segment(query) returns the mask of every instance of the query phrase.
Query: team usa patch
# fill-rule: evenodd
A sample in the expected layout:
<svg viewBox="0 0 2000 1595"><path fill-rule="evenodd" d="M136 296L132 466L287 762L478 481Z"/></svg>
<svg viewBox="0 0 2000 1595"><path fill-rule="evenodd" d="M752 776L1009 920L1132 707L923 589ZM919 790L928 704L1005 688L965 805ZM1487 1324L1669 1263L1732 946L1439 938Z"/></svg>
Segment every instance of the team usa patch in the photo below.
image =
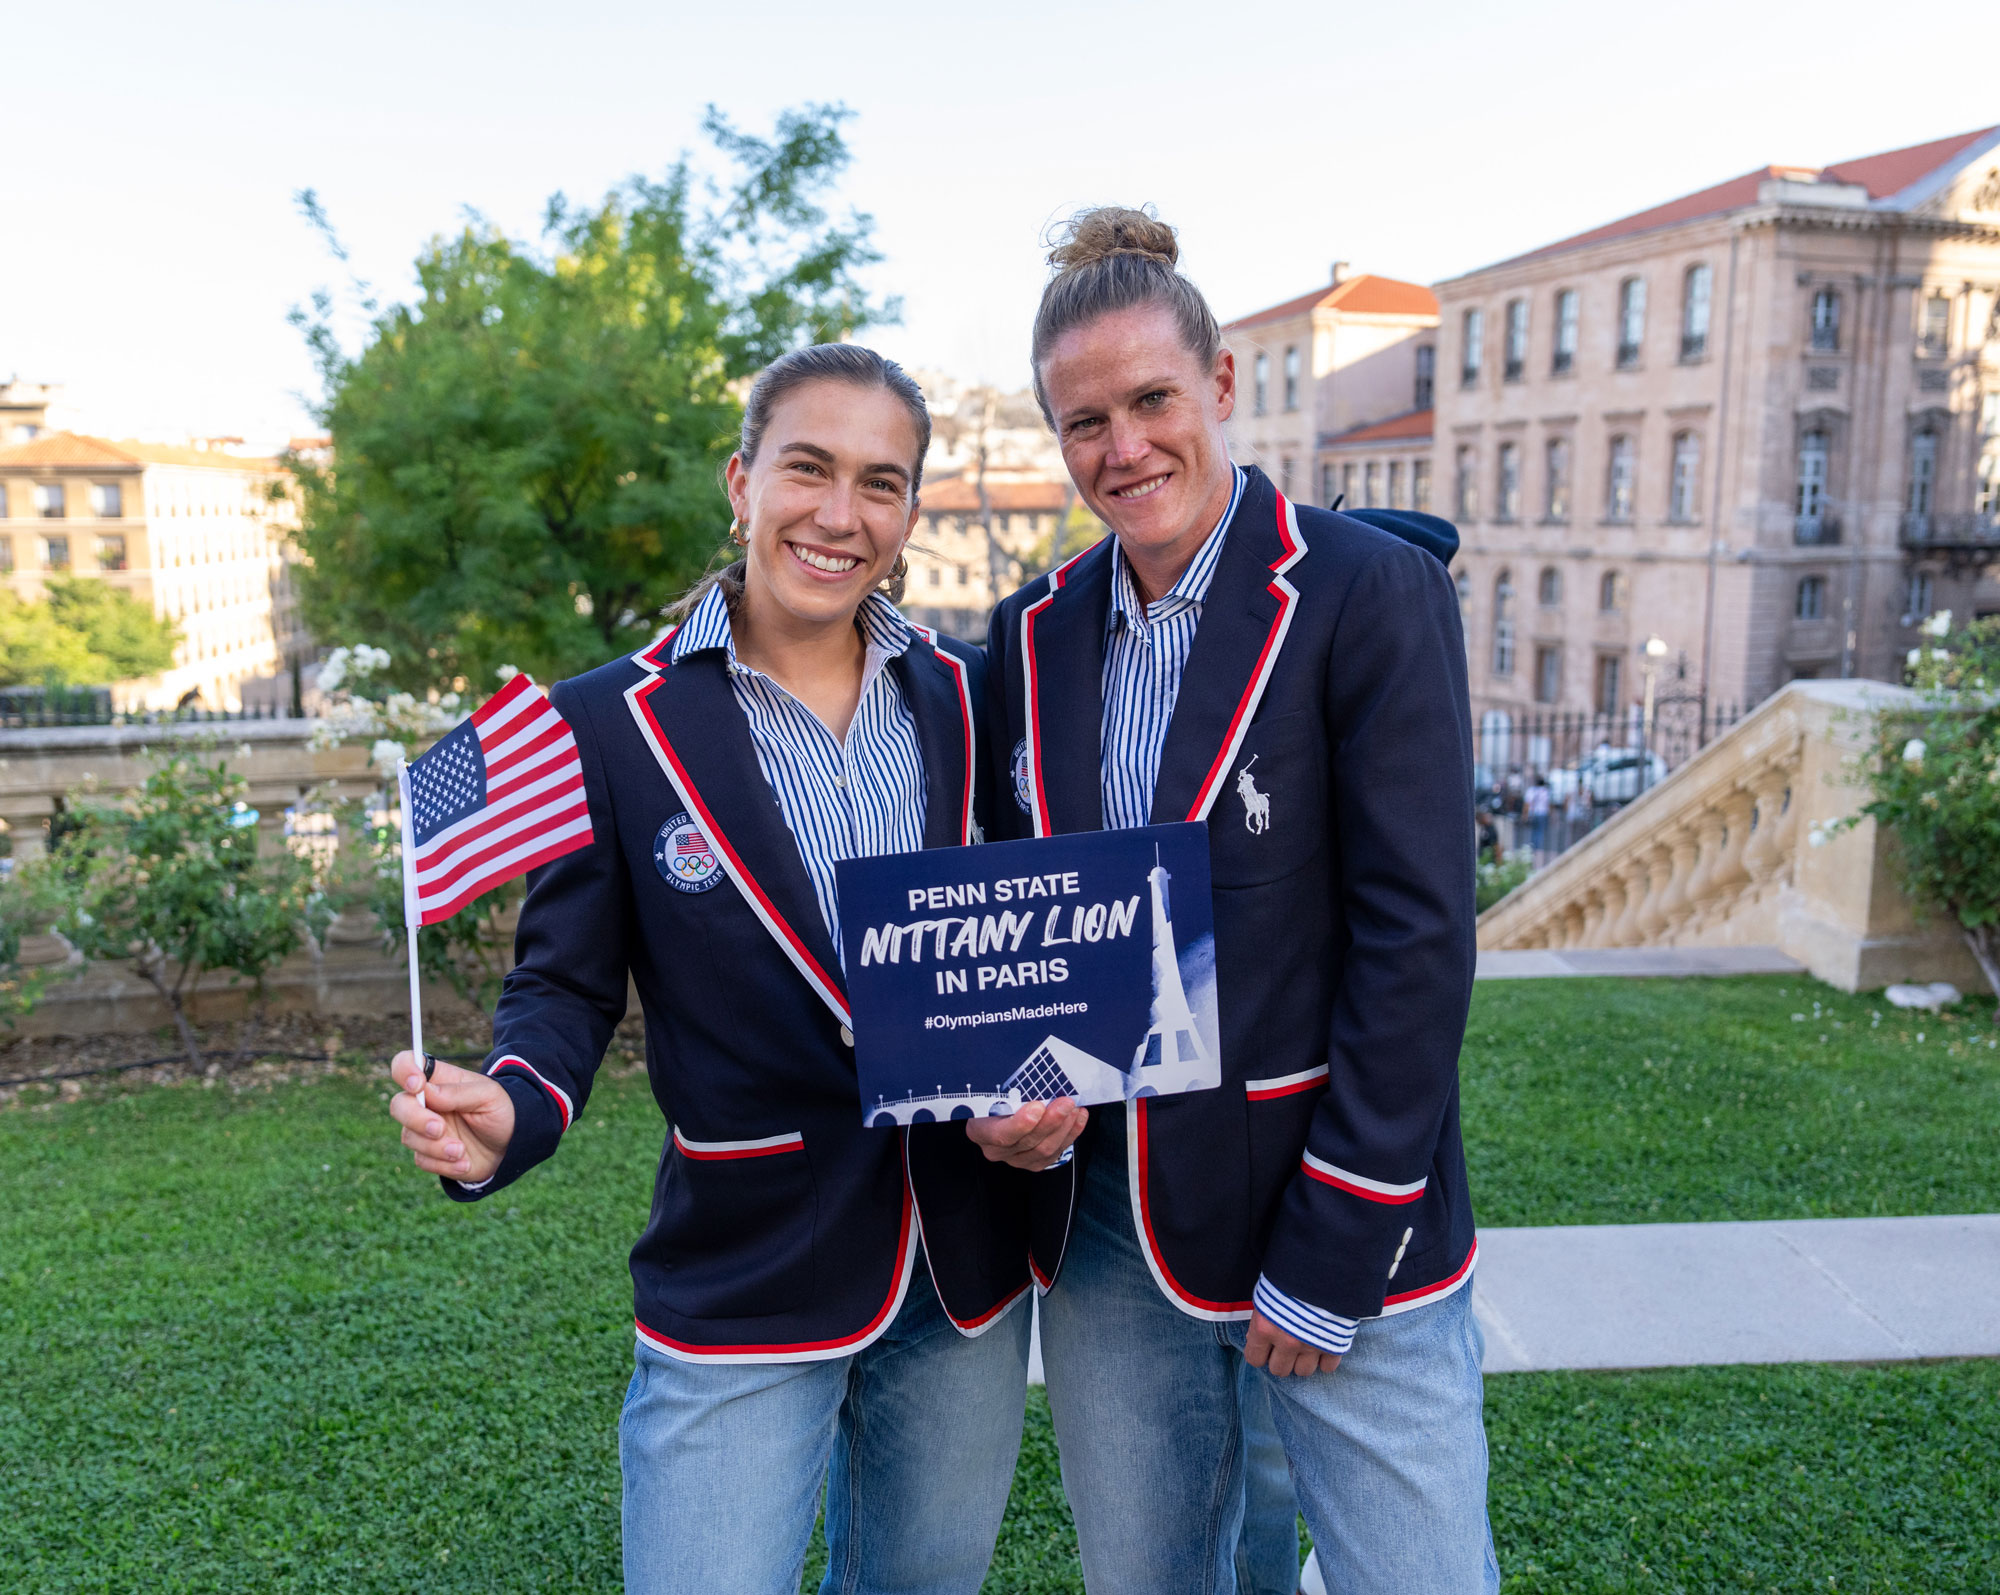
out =
<svg viewBox="0 0 2000 1595"><path fill-rule="evenodd" d="M1015 801L1024 813L1031 812L1031 792L1027 743L1024 738L1018 742L1013 752L1011 763L1012 784Z"/></svg>
<svg viewBox="0 0 2000 1595"><path fill-rule="evenodd" d="M653 855L658 872L668 883L685 892L700 893L710 890L724 879L724 868L712 840L683 810L671 818L661 827L654 844Z"/></svg>

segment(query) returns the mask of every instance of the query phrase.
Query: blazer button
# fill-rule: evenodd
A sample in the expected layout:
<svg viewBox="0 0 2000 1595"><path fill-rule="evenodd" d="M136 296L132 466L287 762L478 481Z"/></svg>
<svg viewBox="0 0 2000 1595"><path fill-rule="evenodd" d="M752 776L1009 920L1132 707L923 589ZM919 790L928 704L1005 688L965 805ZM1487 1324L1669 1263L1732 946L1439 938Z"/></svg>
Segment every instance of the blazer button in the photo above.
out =
<svg viewBox="0 0 2000 1595"><path fill-rule="evenodd" d="M839 1032L842 1043L851 1049L854 1045L854 1035L848 1026L842 1025Z"/></svg>

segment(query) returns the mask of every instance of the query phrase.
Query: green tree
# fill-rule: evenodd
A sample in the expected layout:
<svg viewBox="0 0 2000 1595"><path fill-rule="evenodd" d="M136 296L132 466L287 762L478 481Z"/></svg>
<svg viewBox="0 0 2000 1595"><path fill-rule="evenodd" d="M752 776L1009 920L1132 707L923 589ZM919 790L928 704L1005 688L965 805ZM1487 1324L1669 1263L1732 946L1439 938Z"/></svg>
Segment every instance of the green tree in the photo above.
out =
<svg viewBox="0 0 2000 1595"><path fill-rule="evenodd" d="M301 595L308 621L321 636L367 637L390 648L395 683L413 691L493 684L497 667L514 664L547 681L591 667L643 643L664 609L715 557L727 518L717 479L740 419L739 380L796 344L842 336L894 312L869 302L855 274L874 259L865 216L832 223L817 200L847 162L839 107L811 106L782 115L770 141L735 131L711 108L705 128L733 173L726 181L706 180L685 155L657 182L634 176L591 208L551 199L541 249L477 222L432 243L417 260L417 301L374 312L362 352L349 358L334 339L328 295L298 317L321 365L333 465L295 461L303 492ZM309 192L300 201L317 225L326 223Z"/></svg>
<svg viewBox="0 0 2000 1595"><path fill-rule="evenodd" d="M1878 715L1875 746L1864 770L1875 797L1860 811L1890 830L1895 838L1909 887L1920 899L1951 914L1996 996L2000 996L2000 617L1981 620L1953 635L1948 610L1926 622L1927 645L1911 652L1909 682L1925 695L1920 709Z"/></svg>
<svg viewBox="0 0 2000 1595"><path fill-rule="evenodd" d="M71 797L72 822L55 854L67 897L56 928L89 959L131 959L135 969L166 1001L189 1062L203 1061L185 1006L207 972L220 969L260 986L265 973L323 929L331 911L315 888L311 864L287 850L267 859L258 856L254 813L244 803L245 784L220 761L211 763L185 753L160 754L142 787L115 803L82 792Z"/></svg>
<svg viewBox="0 0 2000 1595"><path fill-rule="evenodd" d="M180 633L127 592L92 578L51 578L44 601L23 601L0 588L0 687L30 684L48 686L102 685L155 674L169 667Z"/></svg>

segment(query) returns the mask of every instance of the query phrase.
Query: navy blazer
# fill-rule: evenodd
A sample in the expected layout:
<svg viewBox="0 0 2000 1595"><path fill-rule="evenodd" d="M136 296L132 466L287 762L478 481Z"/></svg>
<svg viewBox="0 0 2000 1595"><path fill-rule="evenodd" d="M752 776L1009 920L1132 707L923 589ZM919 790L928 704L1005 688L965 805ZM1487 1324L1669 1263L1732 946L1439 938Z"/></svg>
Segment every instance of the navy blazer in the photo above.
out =
<svg viewBox="0 0 2000 1595"><path fill-rule="evenodd" d="M1220 1089L1133 1101L1123 1108L1135 1226L1159 1287L1185 1312L1208 1319L1247 1319L1260 1269L1290 1297L1351 1318L1409 1309L1458 1287L1470 1274L1476 1244L1459 1129L1457 1068L1475 963L1471 742L1464 646L1455 589L1438 560L1401 539L1339 514L1291 504L1251 468L1209 591L1166 737L1151 820L1209 822L1223 1080ZM1016 801L995 800L993 837L1065 833L1102 827L1100 733L1112 542L1106 539L1000 604L989 635L991 757L1015 774ZM1032 1241L1037 1279L1047 1289L1058 1277L1080 1168L1094 1134L1071 1167L1035 1177Z"/></svg>
<svg viewBox="0 0 2000 1595"><path fill-rule="evenodd" d="M672 1128L656 1173L650 1220L630 1255L639 1334L681 1358L733 1361L811 1360L849 1354L885 1331L905 1293L921 1240L940 1299L962 1333L979 1334L1027 1291L1027 1176L986 1160L957 1123L898 1130L864 1128L842 972L799 851L760 768L721 655L709 651L669 664L670 634L642 652L556 686L551 698L577 736L595 836L592 845L536 870L520 917L516 966L504 980L488 1069L513 1097L518 1126L494 1181L464 1199L493 1192L548 1156L585 1103L596 1067L627 1005L628 971L643 1011L651 1088ZM976 649L926 633L891 667L912 710L926 771L925 847L963 846L974 838L986 807L978 739L985 667ZM724 866L712 890L671 886L655 864L655 840L683 812L703 830Z"/></svg>

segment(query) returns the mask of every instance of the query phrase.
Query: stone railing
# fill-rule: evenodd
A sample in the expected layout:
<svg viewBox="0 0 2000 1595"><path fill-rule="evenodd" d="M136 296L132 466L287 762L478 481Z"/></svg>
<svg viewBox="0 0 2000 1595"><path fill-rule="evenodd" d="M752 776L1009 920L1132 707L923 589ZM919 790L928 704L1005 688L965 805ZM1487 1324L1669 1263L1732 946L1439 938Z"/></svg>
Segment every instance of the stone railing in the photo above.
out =
<svg viewBox="0 0 2000 1595"><path fill-rule="evenodd" d="M316 790L331 796L366 796L382 788L364 747L311 748L312 722L293 720L210 725L77 727L0 731L0 815L18 862L46 853L50 822L69 793L86 786L107 794L138 787L147 774L146 752L172 743L220 753L248 783L247 802L256 810L260 849L285 847L286 812ZM384 953L382 927L372 913L351 909L334 920L320 946L309 946L266 975L264 999L271 1009L343 1013L407 1013L407 977L401 956ZM40 1004L16 1026L19 1034L90 1034L151 1029L169 1021L165 1004L124 961L100 961L85 967L66 941L47 931L22 938L21 965L49 976ZM203 1021L233 1017L245 1011L250 993L218 971L205 976L192 1008ZM436 1001L452 1001L441 988Z"/></svg>
<svg viewBox="0 0 2000 1595"><path fill-rule="evenodd" d="M1769 945L1779 947L1830 983L1852 992L1902 980L1949 979L1970 990L1984 987L1976 965L1950 923L1916 916L1873 820L1864 820L1815 848L1809 841L1816 827L1855 814L1867 798L1854 773L1854 758L1871 741L1876 714L1915 704L1917 694L1878 682L1793 682L1480 918L1477 939L1482 950L1590 947Z"/></svg>

